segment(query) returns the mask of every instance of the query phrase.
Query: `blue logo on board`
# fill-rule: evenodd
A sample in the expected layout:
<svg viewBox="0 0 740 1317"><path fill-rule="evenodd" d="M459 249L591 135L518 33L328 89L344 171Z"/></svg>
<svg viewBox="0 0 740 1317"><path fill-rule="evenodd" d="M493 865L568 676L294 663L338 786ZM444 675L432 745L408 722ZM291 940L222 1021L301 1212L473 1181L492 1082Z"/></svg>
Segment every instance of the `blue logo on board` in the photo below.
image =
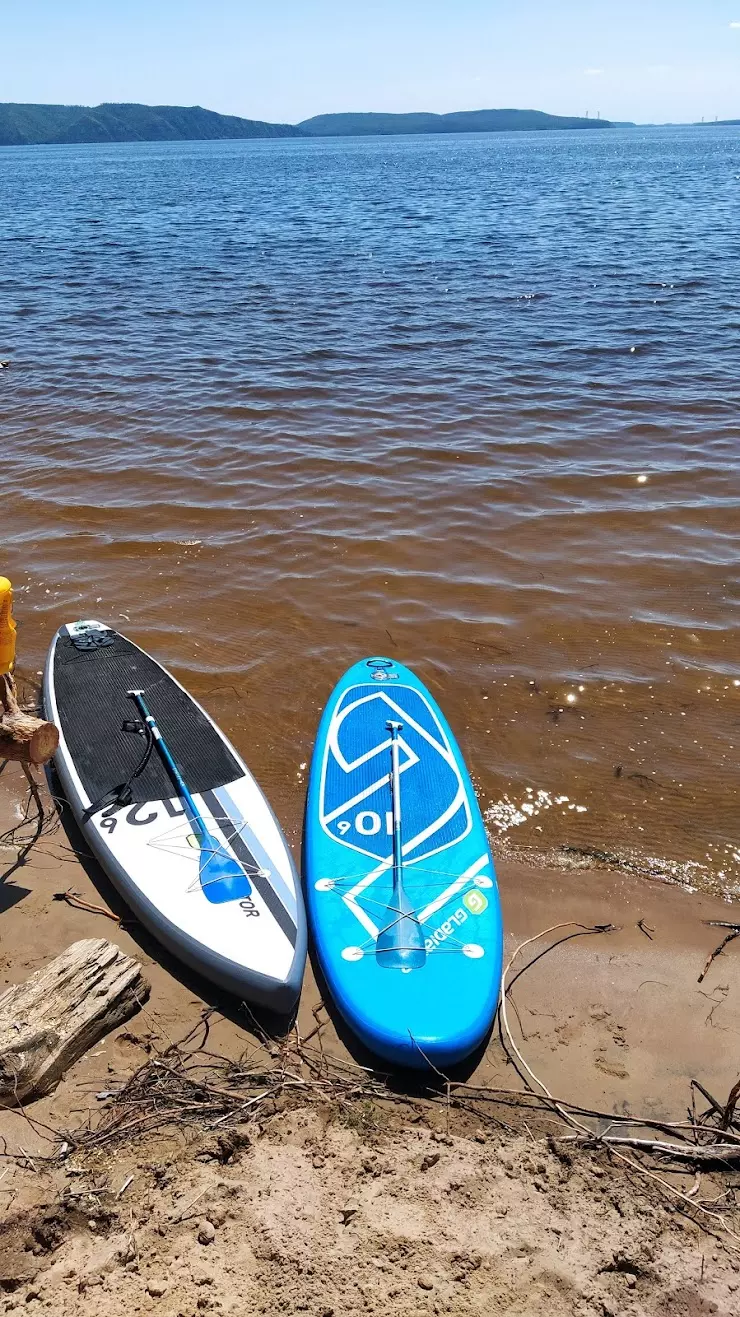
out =
<svg viewBox="0 0 740 1317"><path fill-rule="evenodd" d="M391 738L387 726L389 718L402 724L398 736L404 858L413 863L457 843L471 830L471 818L467 795L454 754L445 733L428 702L420 692L408 686L386 688L365 685L347 691L336 707L327 738L320 806L321 823L325 831L337 841L380 862L391 858L393 821L390 778Z"/></svg>

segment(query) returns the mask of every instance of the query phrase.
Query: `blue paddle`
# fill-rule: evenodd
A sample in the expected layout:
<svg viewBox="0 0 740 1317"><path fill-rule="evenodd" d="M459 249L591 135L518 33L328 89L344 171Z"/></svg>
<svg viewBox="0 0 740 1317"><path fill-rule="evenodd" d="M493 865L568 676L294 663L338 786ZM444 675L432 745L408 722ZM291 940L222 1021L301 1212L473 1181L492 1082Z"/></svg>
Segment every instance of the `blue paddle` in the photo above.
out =
<svg viewBox="0 0 740 1317"><path fill-rule="evenodd" d="M389 921L380 931L376 943L376 959L379 966L384 968L413 969L424 967L426 959L425 940L421 926L405 891L403 876L400 777L398 734L403 725L397 722L389 721L386 725L391 734L391 765L390 782L392 794L393 841L393 882L392 897L385 914Z"/></svg>
<svg viewBox="0 0 740 1317"><path fill-rule="evenodd" d="M195 830L200 849L199 866L199 877L204 894L211 903L219 903L246 898L251 894L252 888L243 867L226 849L223 844L210 835L192 796L163 738L154 718L143 699L143 690L130 690L126 694L134 700L141 715L149 729L154 743L185 807L186 812Z"/></svg>

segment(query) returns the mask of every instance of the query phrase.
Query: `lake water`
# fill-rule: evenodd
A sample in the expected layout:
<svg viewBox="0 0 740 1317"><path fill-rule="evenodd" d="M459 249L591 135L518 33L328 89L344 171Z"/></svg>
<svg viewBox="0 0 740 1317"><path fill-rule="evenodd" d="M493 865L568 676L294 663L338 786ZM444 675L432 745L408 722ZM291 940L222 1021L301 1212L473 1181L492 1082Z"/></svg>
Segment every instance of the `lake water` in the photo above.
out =
<svg viewBox="0 0 740 1317"><path fill-rule="evenodd" d="M740 894L740 129L707 128L441 137L16 148L0 149L0 354L14 364L0 375L0 569L15 581L23 667L36 671L58 623L96 615L128 633L176 671L229 732L297 839L316 720L337 676L359 656L385 652L412 665L439 698L463 745L496 845L574 863L622 862L639 870Z"/></svg>

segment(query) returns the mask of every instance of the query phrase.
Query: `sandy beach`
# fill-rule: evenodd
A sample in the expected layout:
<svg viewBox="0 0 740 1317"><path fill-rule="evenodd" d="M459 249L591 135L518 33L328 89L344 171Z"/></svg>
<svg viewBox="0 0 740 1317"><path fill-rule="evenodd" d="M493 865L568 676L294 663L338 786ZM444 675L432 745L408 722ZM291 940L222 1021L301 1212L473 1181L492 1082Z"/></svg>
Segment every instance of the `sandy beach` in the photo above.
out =
<svg viewBox="0 0 740 1317"><path fill-rule="evenodd" d="M395 1080L379 1100L361 1096L370 1058L357 1052L308 971L297 1021L285 1034L277 1021L256 1021L170 960L127 914L101 873L75 855L63 830L51 828L2 886L2 984L17 983L79 938L106 936L140 961L151 984L150 1000L131 1022L110 1034L72 1069L51 1096L0 1117L5 1154L0 1193L0 1305L5 1312L37 1305L71 1317L127 1311L189 1317L203 1311L246 1313L408 1313L697 1314L737 1312L740 1254L733 1171L658 1169L661 1183L602 1149L575 1148L557 1114L533 1104L495 1029L484 1054L432 1098ZM498 859L508 958L528 939L561 925L522 951L509 976L530 965L513 986L507 1013L514 1041L526 1063L556 1098L604 1113L638 1114L655 1121L685 1120L695 1079L722 1103L737 1078L737 1040L740 1033L740 947L729 945L700 984L696 981L723 932L704 922L731 918L726 902L628 875L595 871L555 872ZM357 1081L357 1101L342 1090L266 1100L220 1137L203 1125L184 1125L57 1156L63 1134L99 1125L119 1088L141 1067L196 1029L208 1014L208 1053L301 1072L309 1054ZM25 780L13 765L0 778L0 831L16 820ZM83 911L56 897L69 890L102 912Z"/></svg>

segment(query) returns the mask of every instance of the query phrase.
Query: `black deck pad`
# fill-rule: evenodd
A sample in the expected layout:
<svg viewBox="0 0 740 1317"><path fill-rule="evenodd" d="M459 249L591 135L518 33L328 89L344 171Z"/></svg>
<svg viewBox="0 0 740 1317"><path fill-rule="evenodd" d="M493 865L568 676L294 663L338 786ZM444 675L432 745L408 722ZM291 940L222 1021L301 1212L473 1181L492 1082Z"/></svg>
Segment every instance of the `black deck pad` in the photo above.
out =
<svg viewBox="0 0 740 1317"><path fill-rule="evenodd" d="M191 792L203 793L241 778L244 773L204 714L157 663L124 637L112 632L115 641L111 646L84 651L76 648L71 639L61 634L57 642L54 663L54 684L61 728L85 791L92 802L128 779L141 760L146 745L142 737L122 730L122 723L140 718L135 703L125 695L130 688L140 689ZM143 773L132 782L132 802L140 803L170 798L178 793L155 748Z"/></svg>

